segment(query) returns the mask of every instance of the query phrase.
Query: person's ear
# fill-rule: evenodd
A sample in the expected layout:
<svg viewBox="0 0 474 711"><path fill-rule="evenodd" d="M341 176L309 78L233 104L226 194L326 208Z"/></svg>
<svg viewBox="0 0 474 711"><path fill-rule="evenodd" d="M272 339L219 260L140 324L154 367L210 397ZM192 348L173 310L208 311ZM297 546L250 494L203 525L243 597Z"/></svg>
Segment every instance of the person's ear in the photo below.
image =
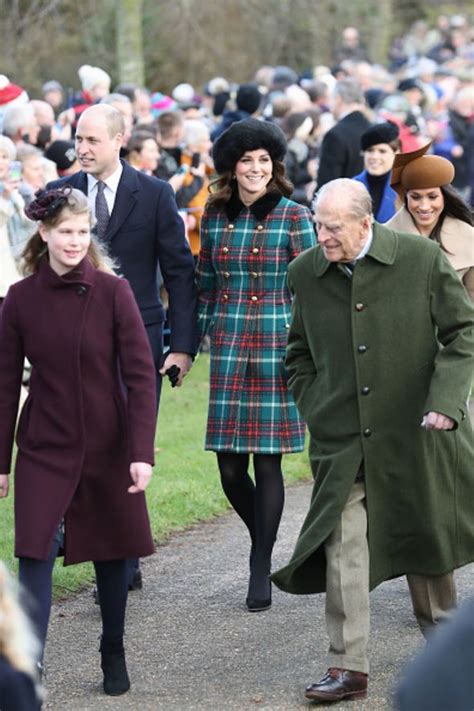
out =
<svg viewBox="0 0 474 711"><path fill-rule="evenodd" d="M46 243L47 243L48 239L47 240L49 231L43 223L39 223L38 227L38 231L42 240Z"/></svg>

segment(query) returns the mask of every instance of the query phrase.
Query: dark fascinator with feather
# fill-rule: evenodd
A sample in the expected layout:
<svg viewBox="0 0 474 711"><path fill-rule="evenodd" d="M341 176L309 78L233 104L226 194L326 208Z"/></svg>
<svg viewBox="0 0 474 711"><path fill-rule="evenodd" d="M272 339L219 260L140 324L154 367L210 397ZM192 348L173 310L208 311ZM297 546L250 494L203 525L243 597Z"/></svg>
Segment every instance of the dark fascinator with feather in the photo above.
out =
<svg viewBox="0 0 474 711"><path fill-rule="evenodd" d="M36 192L34 200L25 208L25 213L29 219L36 221L41 221L52 216L67 203L68 199L72 192L72 189L69 185L64 187L47 190L40 190Z"/></svg>

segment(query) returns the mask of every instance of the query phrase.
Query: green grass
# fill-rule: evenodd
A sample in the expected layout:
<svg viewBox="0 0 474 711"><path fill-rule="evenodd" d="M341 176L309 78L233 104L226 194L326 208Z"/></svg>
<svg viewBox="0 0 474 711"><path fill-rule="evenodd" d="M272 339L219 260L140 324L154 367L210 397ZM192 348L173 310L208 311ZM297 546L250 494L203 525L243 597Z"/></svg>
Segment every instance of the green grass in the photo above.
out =
<svg viewBox="0 0 474 711"><path fill-rule="evenodd" d="M164 383L156 441L157 451L155 471L147 492L148 507L155 540L160 545L172 531L181 530L194 523L210 519L228 510L228 504L222 492L214 453L203 451L207 413L209 357L203 354L196 361L182 388L172 389L168 383ZM93 573L91 563L63 568L61 558L55 566L53 581L55 596L62 597L92 581ZM14 570L16 566L13 556L13 495L0 503L0 557ZM283 465L286 483L309 477L309 467L306 453L285 456Z"/></svg>

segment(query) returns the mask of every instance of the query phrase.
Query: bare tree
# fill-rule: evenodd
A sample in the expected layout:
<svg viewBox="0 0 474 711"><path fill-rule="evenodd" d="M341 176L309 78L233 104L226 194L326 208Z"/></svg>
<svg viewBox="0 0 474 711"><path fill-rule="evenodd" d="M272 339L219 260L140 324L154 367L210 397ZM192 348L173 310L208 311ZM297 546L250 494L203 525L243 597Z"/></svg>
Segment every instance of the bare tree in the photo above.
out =
<svg viewBox="0 0 474 711"><path fill-rule="evenodd" d="M0 71L36 95L45 80L55 78L71 89L78 88L77 68L84 63L101 66L117 81L133 81L161 91L170 91L178 82L189 81L199 90L210 77L220 74L235 82L250 81L259 65L287 64L298 71L310 70L317 64L331 64L334 49L345 26L353 25L357 27L373 61L385 64L389 45L395 36L403 35L415 19L427 19L433 24L438 13L452 11L451 0L290 0L80 0L0 0ZM469 13L472 0L456 0L456 11Z"/></svg>
<svg viewBox="0 0 474 711"><path fill-rule="evenodd" d="M145 74L143 50L142 24L143 20L143 0L116 0L116 37L118 78L120 82L133 82L141 86L144 85Z"/></svg>

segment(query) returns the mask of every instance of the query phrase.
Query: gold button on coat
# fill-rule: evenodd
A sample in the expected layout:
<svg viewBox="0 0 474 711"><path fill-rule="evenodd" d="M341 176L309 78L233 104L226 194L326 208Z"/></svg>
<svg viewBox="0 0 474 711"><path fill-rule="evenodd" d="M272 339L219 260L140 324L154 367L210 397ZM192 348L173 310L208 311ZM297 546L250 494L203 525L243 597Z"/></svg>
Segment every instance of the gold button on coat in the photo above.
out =
<svg viewBox="0 0 474 711"><path fill-rule="evenodd" d="M227 254L229 251L228 247L223 247L223 253Z"/></svg>
<svg viewBox="0 0 474 711"><path fill-rule="evenodd" d="M225 279L228 279L230 277L230 273L228 272L224 272L223 276L224 276Z"/></svg>
<svg viewBox="0 0 474 711"><path fill-rule="evenodd" d="M252 278L256 278L258 277L258 273L256 272L251 272L251 276Z"/></svg>
<svg viewBox="0 0 474 711"><path fill-rule="evenodd" d="M253 255L254 254L258 254L259 252L259 248L254 247L252 250Z"/></svg>
<svg viewBox="0 0 474 711"><path fill-rule="evenodd" d="M224 300L228 300L228 294L223 294L223 298Z"/></svg>
<svg viewBox="0 0 474 711"><path fill-rule="evenodd" d="M251 298L252 302L256 302L258 301L258 297L254 295Z"/></svg>
<svg viewBox="0 0 474 711"><path fill-rule="evenodd" d="M229 230L233 230L234 228L234 224L229 224L228 227Z"/></svg>
<svg viewBox="0 0 474 711"><path fill-rule="evenodd" d="M262 231L264 228L264 226L260 224L258 226L257 224L257 229L258 231Z"/></svg>
<svg viewBox="0 0 474 711"><path fill-rule="evenodd" d="M355 309L358 311L362 311L364 308L364 304L360 302L355 304Z"/></svg>

